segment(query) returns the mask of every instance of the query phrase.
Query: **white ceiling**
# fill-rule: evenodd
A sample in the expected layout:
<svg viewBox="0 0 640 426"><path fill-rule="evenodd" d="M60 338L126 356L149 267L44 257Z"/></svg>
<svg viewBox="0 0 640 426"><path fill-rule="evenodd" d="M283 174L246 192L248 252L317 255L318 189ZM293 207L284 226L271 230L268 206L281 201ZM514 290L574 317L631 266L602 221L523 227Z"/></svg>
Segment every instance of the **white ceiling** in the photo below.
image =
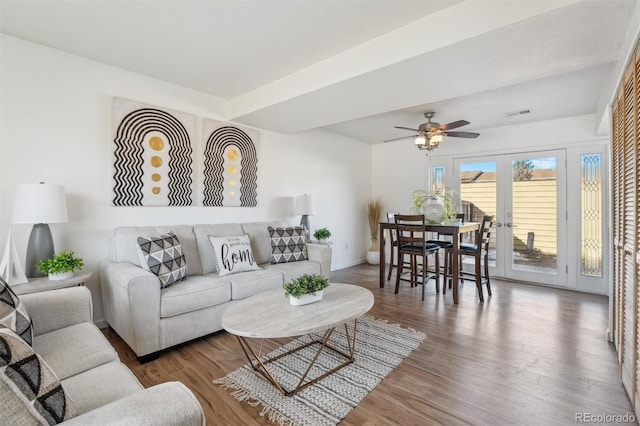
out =
<svg viewBox="0 0 640 426"><path fill-rule="evenodd" d="M638 0L332 0L211 0L207 1L91 0L0 0L0 32L214 95L228 101L228 119L243 124L288 133L323 127L373 144L408 134L392 126L416 127L425 121L423 111L437 111L436 121L443 123L464 118L472 123L458 130L473 131L491 127L595 112L602 85L617 58ZM508 119L504 113L530 108L533 113Z"/></svg>

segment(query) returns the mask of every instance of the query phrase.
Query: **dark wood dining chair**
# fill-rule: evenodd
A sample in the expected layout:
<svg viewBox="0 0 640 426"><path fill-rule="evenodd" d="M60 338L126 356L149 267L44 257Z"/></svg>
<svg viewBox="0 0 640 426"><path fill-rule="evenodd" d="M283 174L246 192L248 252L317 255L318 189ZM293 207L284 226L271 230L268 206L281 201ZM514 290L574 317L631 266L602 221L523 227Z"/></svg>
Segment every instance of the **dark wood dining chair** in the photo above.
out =
<svg viewBox="0 0 640 426"><path fill-rule="evenodd" d="M450 272L450 266L451 264L450 259L451 251L447 252L446 249L448 248L452 249L453 245L451 240L451 236L443 236L436 233L435 238L433 239L427 239L427 243L432 244L437 244L444 252L444 260L443 271L445 271L444 276L446 277L446 272ZM464 213L459 213L455 215L455 220L464 223L465 215ZM446 284L446 279L442 282ZM462 235L460 237L462 240ZM446 292L446 288L444 291Z"/></svg>
<svg viewBox="0 0 640 426"><path fill-rule="evenodd" d="M396 233L395 229L389 229L389 236L390 254L389 269L388 273L387 280L391 280L392 271L395 266L394 263L395 252L397 251L397 240ZM397 213L387 213L387 221L391 223L396 223L394 218Z"/></svg>
<svg viewBox="0 0 640 426"><path fill-rule="evenodd" d="M428 256L433 254L435 258L435 270L439 271L439 263L438 252L440 248L437 244L428 244L425 237L425 225L426 223L424 215L399 215L394 215L396 235L398 244L396 248L398 253L395 293L396 295L399 290L400 281L406 281L410 282L411 286L418 285L422 285L422 300L424 300L426 282L432 277L429 277ZM403 270L406 265L405 260L405 256L409 256L409 279L403 278ZM436 290L439 294L439 285L437 271L435 277Z"/></svg>
<svg viewBox="0 0 640 426"><path fill-rule="evenodd" d="M465 278L473 278L475 281L480 301L484 303L482 284L486 284L488 296L492 295L491 290L489 272L489 258L488 258L491 233L493 225L493 217L486 214L483 218L480 228L476 233L475 244L467 243L460 243L459 249L460 261L459 259L461 281ZM464 272L462 266L463 256L474 258L474 273ZM447 255L450 261L452 258L452 247L446 249L448 253ZM443 285L443 292L446 293L446 285ZM447 281L446 268L445 270L445 283Z"/></svg>
<svg viewBox="0 0 640 426"><path fill-rule="evenodd" d="M389 230L390 251L390 255L389 270L387 276L387 280L391 279L392 273L394 266L397 270L397 264L395 264L395 254L397 250L397 244L398 246L397 238L397 234L395 228ZM387 221L391 223L395 223L394 216L400 213L387 213ZM406 261L404 265L406 267L410 267L409 261Z"/></svg>

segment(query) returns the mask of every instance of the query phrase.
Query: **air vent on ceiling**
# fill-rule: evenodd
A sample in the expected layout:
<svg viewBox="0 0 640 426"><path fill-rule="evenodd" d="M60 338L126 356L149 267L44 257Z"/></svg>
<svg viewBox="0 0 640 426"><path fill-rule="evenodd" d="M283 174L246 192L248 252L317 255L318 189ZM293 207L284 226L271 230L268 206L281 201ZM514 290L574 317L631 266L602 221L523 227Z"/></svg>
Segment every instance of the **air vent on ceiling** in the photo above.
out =
<svg viewBox="0 0 640 426"><path fill-rule="evenodd" d="M506 117L512 117L521 115L528 114L532 112L531 109L524 109L522 110L509 112L505 113Z"/></svg>

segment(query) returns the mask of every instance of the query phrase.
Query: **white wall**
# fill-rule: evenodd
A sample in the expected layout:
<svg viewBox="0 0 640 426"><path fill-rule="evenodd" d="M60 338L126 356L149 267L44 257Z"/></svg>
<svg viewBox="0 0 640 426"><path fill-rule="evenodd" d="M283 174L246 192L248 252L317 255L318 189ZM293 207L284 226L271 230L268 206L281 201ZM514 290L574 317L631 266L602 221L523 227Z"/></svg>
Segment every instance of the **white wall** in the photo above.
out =
<svg viewBox="0 0 640 426"><path fill-rule="evenodd" d="M224 115L224 101L218 98L0 34L0 241L5 242L10 229L20 255L23 260L31 225L10 225L16 184L43 182L65 185L69 215L69 223L51 225L57 250L75 250L85 261L85 269L94 273L88 285L94 297L94 319L99 322L103 317L99 287L98 264L108 257L109 231L120 225L235 222L280 219L298 224L299 216L293 216L293 195L304 193L314 194L317 214L310 219L312 229L325 226L333 232L333 270L360 263L365 256L369 240L365 206L370 194L371 147L364 143L328 132L312 131L290 136L260 130L258 158L258 206L254 208L171 207L111 207L111 155L112 151L110 111L112 97L121 97L218 120Z"/></svg>

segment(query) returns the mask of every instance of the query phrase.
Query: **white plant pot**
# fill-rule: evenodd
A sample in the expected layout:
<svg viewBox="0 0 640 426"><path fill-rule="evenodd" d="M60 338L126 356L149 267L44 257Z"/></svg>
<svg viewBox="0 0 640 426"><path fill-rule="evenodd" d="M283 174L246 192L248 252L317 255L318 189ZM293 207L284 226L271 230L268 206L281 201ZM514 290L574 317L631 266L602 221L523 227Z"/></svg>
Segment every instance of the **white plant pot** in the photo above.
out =
<svg viewBox="0 0 640 426"><path fill-rule="evenodd" d="M299 298L295 298L290 295L289 300L291 305L298 306L304 305L316 302L322 300L323 294L323 290L320 290L313 293L309 293L304 295Z"/></svg>
<svg viewBox="0 0 640 426"><path fill-rule="evenodd" d="M380 252L378 251L369 251L367 252L367 256L366 258L368 263L372 265L378 265L380 262Z"/></svg>
<svg viewBox="0 0 640 426"><path fill-rule="evenodd" d="M67 279L72 278L74 274L73 271L66 271L68 272L54 273L49 273L48 275L48 279L51 280L63 280Z"/></svg>

